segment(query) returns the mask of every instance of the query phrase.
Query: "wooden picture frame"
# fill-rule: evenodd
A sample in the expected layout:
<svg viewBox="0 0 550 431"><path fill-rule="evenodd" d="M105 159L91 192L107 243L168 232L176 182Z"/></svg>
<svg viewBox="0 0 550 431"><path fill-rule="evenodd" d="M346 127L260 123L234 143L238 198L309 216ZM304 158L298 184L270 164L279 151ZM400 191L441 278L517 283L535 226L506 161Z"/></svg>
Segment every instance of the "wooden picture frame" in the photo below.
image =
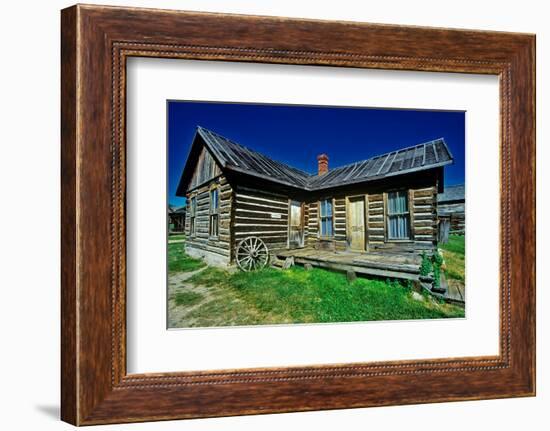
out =
<svg viewBox="0 0 550 431"><path fill-rule="evenodd" d="M80 5L62 11L61 41L62 173L62 309L61 416L64 421L78 425L376 406L526 396L535 395L535 35L337 22ZM125 274L125 124L126 59L132 56L350 67L382 69L492 74L500 77L501 187L500 355L496 356L276 368L128 375L126 371Z"/></svg>

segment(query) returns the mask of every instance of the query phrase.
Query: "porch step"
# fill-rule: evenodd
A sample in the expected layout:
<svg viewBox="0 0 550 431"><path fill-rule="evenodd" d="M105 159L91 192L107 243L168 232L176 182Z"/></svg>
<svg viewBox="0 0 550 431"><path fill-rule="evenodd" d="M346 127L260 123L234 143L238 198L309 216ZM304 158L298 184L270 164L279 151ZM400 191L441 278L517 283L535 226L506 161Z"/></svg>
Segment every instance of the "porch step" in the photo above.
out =
<svg viewBox="0 0 550 431"><path fill-rule="evenodd" d="M282 269L283 263L284 265L284 260L282 260L277 257L271 262L271 267L277 269Z"/></svg>
<svg viewBox="0 0 550 431"><path fill-rule="evenodd" d="M288 269L293 266L294 266L294 257L290 256L291 257L282 257L276 256L274 260L272 261L271 266L271 267L275 269L284 270Z"/></svg>

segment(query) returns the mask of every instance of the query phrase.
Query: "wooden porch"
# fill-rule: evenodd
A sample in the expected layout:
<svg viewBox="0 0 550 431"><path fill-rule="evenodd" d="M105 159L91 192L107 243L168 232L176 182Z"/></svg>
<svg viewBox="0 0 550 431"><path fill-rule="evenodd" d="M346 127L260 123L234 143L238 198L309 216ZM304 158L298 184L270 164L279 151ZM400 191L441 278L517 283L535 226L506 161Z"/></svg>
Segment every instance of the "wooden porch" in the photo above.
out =
<svg viewBox="0 0 550 431"><path fill-rule="evenodd" d="M302 265L308 264L312 266L342 272L352 272L356 274L386 278L420 281L420 272L421 256L416 253L404 253L372 252L364 253L349 251L341 251L319 250L309 247L281 251L276 254L277 259L284 260L290 257L294 257L294 263ZM465 300L464 287L447 284L446 280L442 278L442 290L436 292L427 288L430 284L424 278L422 285L437 297L453 303L464 304Z"/></svg>
<svg viewBox="0 0 550 431"><path fill-rule="evenodd" d="M419 270L421 261L421 257L415 253L402 253L404 254L374 252L364 253L348 251L339 251L319 250L309 247L297 249L285 250L277 253L278 259L285 259L288 257L293 257L296 264L309 264L315 267L324 268L344 272L351 271L358 274L389 278L394 278L412 280L419 280Z"/></svg>

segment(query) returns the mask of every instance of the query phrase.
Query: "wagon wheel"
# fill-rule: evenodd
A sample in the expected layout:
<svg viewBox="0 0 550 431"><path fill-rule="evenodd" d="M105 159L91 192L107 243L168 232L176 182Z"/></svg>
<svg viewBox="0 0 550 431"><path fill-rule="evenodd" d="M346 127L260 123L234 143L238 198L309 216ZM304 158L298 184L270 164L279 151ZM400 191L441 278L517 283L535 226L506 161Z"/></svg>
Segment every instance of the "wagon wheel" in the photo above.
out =
<svg viewBox="0 0 550 431"><path fill-rule="evenodd" d="M236 261L239 268L246 272L258 269L265 267L269 259L269 252L265 243L258 237L251 236L244 239L239 243L236 249Z"/></svg>

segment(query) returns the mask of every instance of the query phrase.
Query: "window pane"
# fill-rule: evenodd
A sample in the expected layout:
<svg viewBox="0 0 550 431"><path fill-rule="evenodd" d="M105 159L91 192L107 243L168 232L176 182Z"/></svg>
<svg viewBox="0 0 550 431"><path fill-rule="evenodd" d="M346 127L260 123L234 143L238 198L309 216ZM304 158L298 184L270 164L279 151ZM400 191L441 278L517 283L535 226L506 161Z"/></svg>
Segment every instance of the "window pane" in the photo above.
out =
<svg viewBox="0 0 550 431"><path fill-rule="evenodd" d="M395 214L400 214L408 212L408 205L407 198L408 194L407 191L401 191L397 192L392 192L388 193L388 215Z"/></svg>
<svg viewBox="0 0 550 431"><path fill-rule="evenodd" d="M323 217L332 216L332 201L329 199L325 199L320 202L320 216Z"/></svg>
<svg viewBox="0 0 550 431"><path fill-rule="evenodd" d="M388 193L388 214L392 214L395 213L395 192L392 192Z"/></svg>
<svg viewBox="0 0 550 431"><path fill-rule="evenodd" d="M327 236L332 236L332 219L330 218L331 219L327 219Z"/></svg>
<svg viewBox="0 0 550 431"><path fill-rule="evenodd" d="M388 219L388 237L392 239L396 237L396 225L395 218L394 216L390 216Z"/></svg>
<svg viewBox="0 0 550 431"><path fill-rule="evenodd" d="M398 193L399 199L399 211L403 213L408 211L407 200L407 193L406 191L402 191Z"/></svg>
<svg viewBox="0 0 550 431"><path fill-rule="evenodd" d="M409 219L408 215L397 215L388 217L388 237L391 239L408 239L410 236L410 232Z"/></svg>
<svg viewBox="0 0 550 431"><path fill-rule="evenodd" d="M213 189L211 192L211 208L214 210L218 208L218 191L217 189Z"/></svg>

